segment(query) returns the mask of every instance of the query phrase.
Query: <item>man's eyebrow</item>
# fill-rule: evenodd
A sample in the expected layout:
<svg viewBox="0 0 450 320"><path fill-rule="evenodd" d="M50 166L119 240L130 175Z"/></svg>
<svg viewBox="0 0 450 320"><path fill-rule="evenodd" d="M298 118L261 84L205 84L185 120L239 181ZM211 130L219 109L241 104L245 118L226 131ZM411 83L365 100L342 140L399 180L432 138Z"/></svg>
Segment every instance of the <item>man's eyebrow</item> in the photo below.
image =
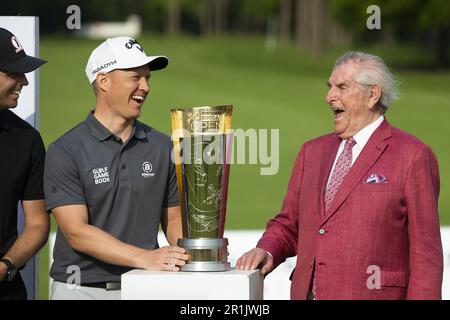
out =
<svg viewBox="0 0 450 320"><path fill-rule="evenodd" d="M351 85L350 84L350 82L348 81L343 81L338 83L337 84L336 86L338 87L347 86Z"/></svg>
<svg viewBox="0 0 450 320"><path fill-rule="evenodd" d="M336 87L349 86L350 84L350 82L348 81L344 81L340 82L335 85ZM332 86L332 85L328 80L327 85L330 89Z"/></svg>

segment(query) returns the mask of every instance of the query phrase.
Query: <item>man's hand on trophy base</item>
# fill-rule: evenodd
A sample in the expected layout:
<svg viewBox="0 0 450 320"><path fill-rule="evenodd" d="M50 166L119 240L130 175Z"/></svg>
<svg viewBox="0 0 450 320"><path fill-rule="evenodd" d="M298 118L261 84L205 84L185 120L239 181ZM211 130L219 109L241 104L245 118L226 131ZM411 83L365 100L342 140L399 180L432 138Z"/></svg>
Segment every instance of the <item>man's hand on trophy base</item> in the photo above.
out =
<svg viewBox="0 0 450 320"><path fill-rule="evenodd" d="M158 249L152 250L145 250L145 253L139 258L140 262L139 264L142 269L157 271L179 271L181 266L183 266L189 258L189 255L187 254L185 249L177 246L166 246Z"/></svg>
<svg viewBox="0 0 450 320"><path fill-rule="evenodd" d="M260 248L255 248L243 254L237 261L236 266L237 270L253 270L261 267L261 275L265 275L271 272L273 268L273 259L271 255L265 250Z"/></svg>

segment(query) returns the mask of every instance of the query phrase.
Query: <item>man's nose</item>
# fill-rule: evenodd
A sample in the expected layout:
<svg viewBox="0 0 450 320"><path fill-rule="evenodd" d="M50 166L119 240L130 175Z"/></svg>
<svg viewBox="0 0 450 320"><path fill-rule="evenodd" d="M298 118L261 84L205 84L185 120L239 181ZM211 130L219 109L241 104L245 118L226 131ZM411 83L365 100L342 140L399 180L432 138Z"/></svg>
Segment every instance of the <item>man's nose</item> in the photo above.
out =
<svg viewBox="0 0 450 320"><path fill-rule="evenodd" d="M25 74L20 74L18 77L18 81L20 85L25 86L27 86L29 83Z"/></svg>
<svg viewBox="0 0 450 320"><path fill-rule="evenodd" d="M140 82L139 89L145 92L146 93L150 92L149 91L149 85L148 80L144 77L142 77Z"/></svg>
<svg viewBox="0 0 450 320"><path fill-rule="evenodd" d="M326 101L329 105L335 100L335 96L333 88L330 88L327 93L326 98L325 96Z"/></svg>

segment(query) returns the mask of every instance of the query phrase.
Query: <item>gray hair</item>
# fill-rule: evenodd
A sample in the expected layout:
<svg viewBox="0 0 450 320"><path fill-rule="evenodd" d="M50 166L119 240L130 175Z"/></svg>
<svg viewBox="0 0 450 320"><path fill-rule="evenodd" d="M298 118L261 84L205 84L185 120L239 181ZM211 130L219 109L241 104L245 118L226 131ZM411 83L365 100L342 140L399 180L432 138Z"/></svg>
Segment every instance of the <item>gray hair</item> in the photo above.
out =
<svg viewBox="0 0 450 320"><path fill-rule="evenodd" d="M383 113L386 112L389 107L392 100L399 99L396 90L399 83L395 78L386 65L382 58L374 55L361 52L354 52L350 51L345 53L336 60L333 70L346 63L352 61L362 65L364 65L364 67L360 69L354 79L361 87L368 88L373 85L379 85L381 88L381 95L377 104L382 109Z"/></svg>

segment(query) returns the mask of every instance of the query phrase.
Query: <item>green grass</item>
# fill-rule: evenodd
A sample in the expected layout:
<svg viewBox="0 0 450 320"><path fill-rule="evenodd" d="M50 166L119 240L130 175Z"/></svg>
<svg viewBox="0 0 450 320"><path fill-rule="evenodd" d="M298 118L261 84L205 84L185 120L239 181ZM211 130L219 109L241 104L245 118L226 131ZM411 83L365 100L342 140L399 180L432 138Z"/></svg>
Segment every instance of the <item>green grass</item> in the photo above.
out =
<svg viewBox="0 0 450 320"><path fill-rule="evenodd" d="M266 52L262 38L232 37L208 38L204 39L184 37L174 38L149 35L140 39L148 54L166 54L170 59L169 67L162 71L153 72L150 82L150 96L143 109L142 121L170 135L170 108L203 105L233 104L235 108L233 116L233 128L280 128L280 169L278 174L271 176L260 176L260 165L233 165L231 169L226 229L262 229L269 218L276 214L280 207L294 159L302 143L332 130L332 118L324 99L327 90L326 83L335 58L343 51L335 49L320 59L315 59L293 47L285 46ZM46 145L83 120L96 103L84 72L86 62L91 51L100 42L73 38L42 38L41 43L41 56L49 61L41 70L41 131ZM450 72L426 72L397 70L402 83L400 92L402 98L393 105L387 116L392 124L417 136L432 147L436 153L440 164L441 184L440 209L442 224L450 224L450 189L447 183L450 179L450 127L448 123L450 119ZM401 49L386 51L386 56L377 48L372 49L399 67L404 57L412 61L411 55L422 56L415 51ZM41 298L46 298L46 284L48 272L44 267L41 273ZM44 251L41 255L41 262L46 261L48 254Z"/></svg>

